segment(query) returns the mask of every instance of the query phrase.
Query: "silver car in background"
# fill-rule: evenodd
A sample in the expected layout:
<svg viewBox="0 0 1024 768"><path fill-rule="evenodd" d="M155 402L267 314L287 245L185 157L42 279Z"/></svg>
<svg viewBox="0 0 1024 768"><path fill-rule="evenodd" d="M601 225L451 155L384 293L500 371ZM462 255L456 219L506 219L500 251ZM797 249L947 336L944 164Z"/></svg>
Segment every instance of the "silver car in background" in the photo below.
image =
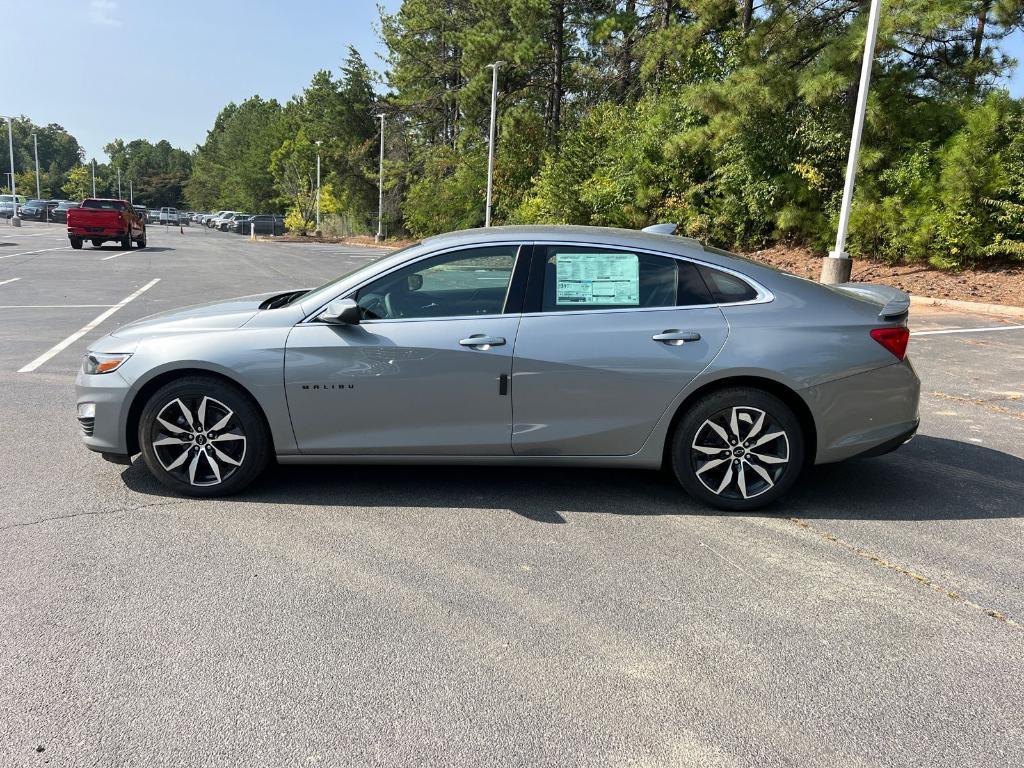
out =
<svg viewBox="0 0 1024 768"><path fill-rule="evenodd" d="M86 446L124 464L139 451L153 475L177 493L208 496L237 492L252 482L271 459L284 463L424 463L669 468L690 495L714 507L744 511L769 504L790 489L805 466L888 452L911 438L918 427L919 380L906 356L908 297L897 289L864 285L829 287L774 270L685 238L605 228L528 226L465 231L430 238L317 288L253 296L172 311L124 326L93 344L77 380L77 412Z"/></svg>

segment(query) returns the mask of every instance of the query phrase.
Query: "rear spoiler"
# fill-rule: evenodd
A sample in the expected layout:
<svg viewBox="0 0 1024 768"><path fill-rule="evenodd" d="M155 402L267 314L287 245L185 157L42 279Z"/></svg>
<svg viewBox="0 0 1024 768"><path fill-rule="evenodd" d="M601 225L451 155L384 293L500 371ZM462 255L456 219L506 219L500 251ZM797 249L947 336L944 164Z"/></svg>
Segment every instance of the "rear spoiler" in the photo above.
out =
<svg viewBox="0 0 1024 768"><path fill-rule="evenodd" d="M910 297L906 292L891 286L860 283L845 283L829 287L838 291L881 306L877 317L883 320L895 320L907 315L910 307Z"/></svg>

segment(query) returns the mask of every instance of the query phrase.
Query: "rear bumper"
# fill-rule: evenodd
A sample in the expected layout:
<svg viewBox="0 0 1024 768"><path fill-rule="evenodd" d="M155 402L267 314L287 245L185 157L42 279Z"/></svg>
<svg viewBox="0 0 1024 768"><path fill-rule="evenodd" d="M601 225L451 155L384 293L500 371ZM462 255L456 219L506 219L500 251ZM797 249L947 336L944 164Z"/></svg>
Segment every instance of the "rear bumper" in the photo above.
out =
<svg viewBox="0 0 1024 768"><path fill-rule="evenodd" d="M88 227L68 227L67 233L69 237L78 237L86 239L102 237L119 238L124 237L127 233L124 228Z"/></svg>
<svg viewBox="0 0 1024 768"><path fill-rule="evenodd" d="M819 464L834 462L857 456L879 455L896 449L915 434L919 423L920 382L909 359L899 363L809 388L802 393L814 416L817 433L817 447L814 463Z"/></svg>

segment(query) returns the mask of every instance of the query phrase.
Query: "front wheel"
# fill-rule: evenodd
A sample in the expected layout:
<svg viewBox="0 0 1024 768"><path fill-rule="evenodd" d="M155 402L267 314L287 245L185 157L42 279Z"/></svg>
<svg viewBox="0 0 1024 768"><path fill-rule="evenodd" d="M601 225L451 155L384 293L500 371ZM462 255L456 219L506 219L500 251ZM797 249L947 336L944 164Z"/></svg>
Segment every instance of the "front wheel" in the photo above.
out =
<svg viewBox="0 0 1024 768"><path fill-rule="evenodd" d="M147 247L147 238L145 230L138 240L137 240L136 244L139 249Z"/></svg>
<svg viewBox="0 0 1024 768"><path fill-rule="evenodd" d="M785 494L797 480L803 466L805 449L801 426L792 409L774 395L754 388L738 387L717 391L700 398L687 412L677 426L673 439L671 455L672 468L679 482L690 495L710 506L731 511L747 511L767 506Z"/></svg>
<svg viewBox="0 0 1024 768"><path fill-rule="evenodd" d="M194 496L220 496L238 492L250 484L260 473L266 464L270 453L270 437L257 405L247 393L228 383L212 377L194 376L172 382L156 392L145 405L139 424L138 437L144 461L152 474L164 485L177 493Z"/></svg>

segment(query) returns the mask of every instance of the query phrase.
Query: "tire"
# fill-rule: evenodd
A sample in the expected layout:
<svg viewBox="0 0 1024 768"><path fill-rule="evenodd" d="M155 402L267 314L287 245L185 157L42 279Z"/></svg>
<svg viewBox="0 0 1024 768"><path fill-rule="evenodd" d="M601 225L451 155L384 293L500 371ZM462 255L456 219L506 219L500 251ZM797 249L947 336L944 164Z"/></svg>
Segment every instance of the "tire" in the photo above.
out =
<svg viewBox="0 0 1024 768"><path fill-rule="evenodd" d="M123 249L130 250L132 246L132 240L130 227L126 232L125 236L121 239L120 243L120 247Z"/></svg>
<svg viewBox="0 0 1024 768"><path fill-rule="evenodd" d="M691 406L677 425L672 439L671 464L675 476L689 495L709 506L730 511L749 511L768 506L786 493L798 479L804 463L805 441L800 423L793 411L777 397L756 388L736 387L717 391L702 397Z"/></svg>
<svg viewBox="0 0 1024 768"><path fill-rule="evenodd" d="M147 236L144 230L142 236L138 240L136 244L139 249L147 247Z"/></svg>
<svg viewBox="0 0 1024 768"><path fill-rule="evenodd" d="M91 242L92 246L97 248L101 247L104 241L102 240L96 239L92 239Z"/></svg>
<svg viewBox="0 0 1024 768"><path fill-rule="evenodd" d="M138 439L144 461L155 478L174 492L183 495L206 497L230 495L247 487L263 470L269 458L271 447L270 437L258 407L251 397L241 389L220 379L204 376L188 376L165 385L150 398L143 409L138 428Z"/></svg>
<svg viewBox="0 0 1024 768"><path fill-rule="evenodd" d="M83 247L83 242L81 238L71 237L69 240L72 249L78 250Z"/></svg>

